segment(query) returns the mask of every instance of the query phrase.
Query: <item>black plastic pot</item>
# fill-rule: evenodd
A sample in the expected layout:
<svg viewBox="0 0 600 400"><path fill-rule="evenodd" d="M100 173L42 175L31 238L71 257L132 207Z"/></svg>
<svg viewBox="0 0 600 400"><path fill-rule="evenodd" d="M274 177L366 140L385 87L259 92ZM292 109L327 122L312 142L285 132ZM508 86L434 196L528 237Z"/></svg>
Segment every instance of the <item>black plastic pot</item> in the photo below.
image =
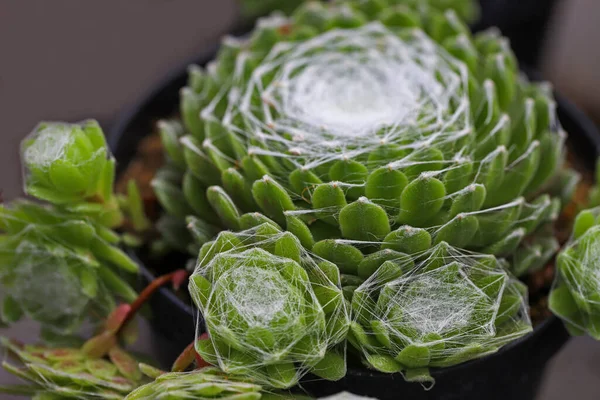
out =
<svg viewBox="0 0 600 400"><path fill-rule="evenodd" d="M400 375L388 375L370 371L356 366L350 366L347 377L339 382L329 382L308 378L301 385L309 393L316 396L328 395L344 390L384 400L402 397L407 399L468 400L498 399L525 400L534 399L547 363L568 340L568 335L559 320L553 316L541 324L529 335L502 348L498 353L457 366L431 371L437 382L431 391L425 391L420 385L406 383ZM113 129L109 138L111 147L122 170L135 153L138 142L152 131L152 124L159 118L171 115L177 110L179 89L186 83L186 67L176 70L129 111L123 115ZM167 368L181 350L193 340L195 335L195 313L191 305L177 297L170 289L161 289L151 300L152 317L150 321L154 331L156 355ZM569 135L569 141L576 154L592 170L595 158L600 152L600 135L591 121L569 101L557 94L559 119ZM216 48L206 50L193 62L204 65L214 56ZM141 285L153 279L151 272L142 265Z"/></svg>

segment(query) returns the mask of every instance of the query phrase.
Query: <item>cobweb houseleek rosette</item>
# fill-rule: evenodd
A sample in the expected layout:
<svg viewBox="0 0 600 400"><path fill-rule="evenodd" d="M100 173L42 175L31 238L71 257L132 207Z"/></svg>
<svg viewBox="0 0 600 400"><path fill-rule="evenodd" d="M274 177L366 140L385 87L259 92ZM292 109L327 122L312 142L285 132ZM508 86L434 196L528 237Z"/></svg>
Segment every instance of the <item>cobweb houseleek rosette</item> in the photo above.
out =
<svg viewBox="0 0 600 400"><path fill-rule="evenodd" d="M564 135L555 117L555 104L548 86L529 83L519 76L516 61L505 39L490 31L473 37L453 12L424 14L406 9L415 25L399 21L365 24L366 16L348 7L327 7L328 24L316 22L315 5L300 9L291 19L274 18L262 21L248 41L226 39L218 59L205 70L190 69L190 86L182 91L182 116L187 135L170 144L187 167L180 195L158 194L166 207L186 201L190 211L201 218L210 213L211 223L239 231L243 214L260 211L277 224L302 238L307 249L323 238L380 241L401 225L426 228L434 235L461 226L464 235L446 235L444 240L456 246L502 255L508 249L503 237L511 236L515 248L529 231L518 230L522 221L529 220L536 205L545 207L538 226L549 216L556 216L557 200L547 199L541 205L538 193L547 185L562 162ZM341 212L345 207L356 207L362 196L384 212L386 223L343 227Z"/></svg>
<svg viewBox="0 0 600 400"><path fill-rule="evenodd" d="M600 207L581 211L576 217L573 230L572 238L559 254L556 260L556 272L555 279L549 298L549 306L552 312L563 320L570 333L576 335L588 334L596 340L600 340L600 226L597 219L600 214Z"/></svg>
<svg viewBox="0 0 600 400"><path fill-rule="evenodd" d="M339 273L336 266L309 253L303 248L297 238L288 232L281 232L273 224L266 223L238 233L222 232L215 241L205 244L200 251L197 267L190 280L189 291L200 312L210 339L197 341L196 350L206 361L218 366L228 374L249 376L255 382L267 387L286 388L294 386L305 373L310 372L324 379L337 380L345 376L345 338L349 323L349 311L341 290Z"/></svg>
<svg viewBox="0 0 600 400"><path fill-rule="evenodd" d="M65 214L54 208L27 201L17 201L8 206L0 206L0 231L4 232L0 239L0 282L4 288L3 297L2 318L5 322L12 323L25 316L41 323L44 330L58 334L68 334L75 333L83 321L89 318L106 316L114 307L116 297L130 302L135 299L136 293L127 282L127 275L133 276L137 271L137 266L117 245L120 237L110 230L92 221Z"/></svg>
<svg viewBox="0 0 600 400"><path fill-rule="evenodd" d="M108 148L102 129L96 120L87 120L75 125L62 122L41 122L22 143L21 150L24 173L24 188L26 193L34 197L61 207L69 211L86 216L91 216L109 227L119 226L122 222L123 216L114 193L115 161Z"/></svg>
<svg viewBox="0 0 600 400"><path fill-rule="evenodd" d="M443 241L437 245L412 257L388 257L372 276L354 291L352 299L353 320L348 339L354 348L359 351L366 366L388 373L402 372L408 381L433 382L428 367L447 367L495 352L505 344L531 331L532 327L527 312L527 290L524 285L509 276L494 256L470 253L452 247Z"/></svg>
<svg viewBox="0 0 600 400"><path fill-rule="evenodd" d="M133 391L127 396L125 400L184 399L202 399L261 400L312 400L309 396L282 391L274 392L266 389L248 379L227 375L217 368L207 367L189 372L164 372L142 364L139 367L149 376L156 380ZM337 399L365 399L361 397L344 392L324 399L332 400Z"/></svg>
<svg viewBox="0 0 600 400"><path fill-rule="evenodd" d="M257 400L262 398L262 387L253 383L242 380L237 380L226 375L216 368L207 367L200 370L189 372L178 372L162 373L155 377L154 381L138 388L126 396L127 400L185 399L205 399L209 398L239 400Z"/></svg>
<svg viewBox="0 0 600 400"><path fill-rule="evenodd" d="M79 349L71 348L52 348L41 345L26 345L4 338L0 338L0 344L7 350L8 355L18 360L18 365L5 361L1 366L8 372L24 380L29 385L7 386L0 386L0 393L27 396L35 400L58 400L69 399L92 400L122 400L126 395L143 382L142 376L133 357L118 347L111 350L107 359L91 357Z"/></svg>

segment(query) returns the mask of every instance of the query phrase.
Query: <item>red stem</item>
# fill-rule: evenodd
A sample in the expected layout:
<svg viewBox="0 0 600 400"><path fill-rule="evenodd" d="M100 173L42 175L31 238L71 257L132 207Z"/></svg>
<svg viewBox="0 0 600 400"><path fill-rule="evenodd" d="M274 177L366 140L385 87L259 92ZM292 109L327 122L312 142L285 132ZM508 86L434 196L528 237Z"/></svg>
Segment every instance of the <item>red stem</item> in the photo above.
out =
<svg viewBox="0 0 600 400"><path fill-rule="evenodd" d="M194 350L196 362L196 369L200 369L212 365L206 361L195 351ZM204 333L197 339L200 340L210 340L209 337L208 333Z"/></svg>
<svg viewBox="0 0 600 400"><path fill-rule="evenodd" d="M163 286L169 283L173 283L176 288L189 276L188 272L182 269L158 277L148 284L138 296L134 302L130 304L130 308L123 321L116 333L117 337L121 331L156 291Z"/></svg>

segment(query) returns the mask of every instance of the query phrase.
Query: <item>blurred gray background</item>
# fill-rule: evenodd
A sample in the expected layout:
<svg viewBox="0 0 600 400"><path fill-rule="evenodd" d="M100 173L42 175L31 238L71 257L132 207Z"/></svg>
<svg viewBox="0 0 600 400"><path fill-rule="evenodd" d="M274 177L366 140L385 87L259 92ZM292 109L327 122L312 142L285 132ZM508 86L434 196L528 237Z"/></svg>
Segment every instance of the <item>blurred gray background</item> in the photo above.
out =
<svg viewBox="0 0 600 400"><path fill-rule="evenodd" d="M191 58L205 46L215 43L219 36L231 29L238 16L234 0L107 0L100 1L64 0L0 0L0 187L7 201L21 194L18 146L21 139L30 132L38 121L45 119L75 121L86 118L97 118L108 128L121 111L125 110L174 68ZM553 16L550 34L543 50L542 70L558 89L575 101L593 117L600 116L600 52L597 45L600 40L600 0L563 0ZM588 338L575 338L551 362L539 400L557 400L561 399L600 400L600 344ZM15 337L25 341L35 341L37 328L27 321L8 329L0 329L0 335ZM148 330L143 328L140 349L149 349ZM12 378L0 370L0 384L13 382Z"/></svg>

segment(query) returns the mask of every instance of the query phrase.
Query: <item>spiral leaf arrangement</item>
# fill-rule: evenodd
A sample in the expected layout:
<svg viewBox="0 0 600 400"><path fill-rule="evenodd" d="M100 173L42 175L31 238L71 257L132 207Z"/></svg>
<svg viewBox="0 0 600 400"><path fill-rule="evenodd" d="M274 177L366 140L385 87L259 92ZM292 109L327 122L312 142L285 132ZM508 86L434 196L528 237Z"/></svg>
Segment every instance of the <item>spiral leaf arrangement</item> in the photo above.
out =
<svg viewBox="0 0 600 400"><path fill-rule="evenodd" d="M95 120L89 120L79 124L55 123L40 123L22 144L22 156L25 180L25 190L27 194L77 213L93 216L110 227L119 226L123 217L113 191L115 167L115 160L110 156L102 129Z"/></svg>
<svg viewBox="0 0 600 400"><path fill-rule="evenodd" d="M599 207L580 212L575 221L572 239L557 257L557 275L549 299L549 305L554 314L563 319L569 332L574 335L587 334L600 341L600 266L597 262L600 257L600 227L598 223Z"/></svg>
<svg viewBox="0 0 600 400"><path fill-rule="evenodd" d="M1 318L6 322L16 322L23 314L41 323L44 329L58 333L75 333L82 322L92 314L107 315L115 306L114 295L133 302L137 294L116 270L130 274L137 272L137 265L121 250L114 245L119 242L119 237L112 231L99 224L63 213L32 202L18 201L7 207L0 207L0 228L7 233L0 245L0 256L2 263L0 270L0 281L6 290Z"/></svg>
<svg viewBox="0 0 600 400"><path fill-rule="evenodd" d="M531 331L525 298L527 290L523 284L511 278L493 256L470 254L442 242L412 258L390 256L369 279L356 289L352 298L353 320L349 337L350 343L362 353L364 361L368 366L387 373L404 371L406 379L410 381L430 381L427 367L447 367L497 351L502 345Z"/></svg>
<svg viewBox="0 0 600 400"><path fill-rule="evenodd" d="M275 16L261 21L249 40L226 39L217 60L204 70L192 66L188 86L181 91L182 127L175 133L165 132L167 153L181 172L181 186L158 177L154 186L165 210L181 219L191 214L207 223L209 231L222 229L243 230L250 219L272 222L299 237L303 245L323 256L323 248L334 260L352 252L351 245L368 255L370 244L399 237L404 226L426 229L433 243L446 242L457 247L507 257L530 235L557 216L561 200L539 195L551 183L563 158L564 133L555 118L555 104L548 86L531 83L519 75L517 63L505 40L492 31L472 36L457 13L409 3L374 12L363 9L368 1L328 6L311 1L296 11L291 18Z"/></svg>
<svg viewBox="0 0 600 400"><path fill-rule="evenodd" d="M183 372L162 373L152 382L138 388L127 396L125 400L140 400L179 399L207 399L242 400L257 400L262 398L261 386L249 382L237 381L226 376L219 369L207 367L201 370L187 373Z"/></svg>
<svg viewBox="0 0 600 400"><path fill-rule="evenodd" d="M313 400L309 396L286 392L276 392L270 391L250 381L226 375L217 368L207 367L191 372L174 372L166 373L144 364L139 365L146 375L156 380L150 383L140 387L129 394L124 400L195 399L253 400ZM341 400L368 399L342 391L342 393L324 398L322 400Z"/></svg>
<svg viewBox="0 0 600 400"><path fill-rule="evenodd" d="M88 399L93 400L121 400L130 392L140 384L142 377L135 360L129 354L117 347L110 351L108 359L91 357L83 351L73 348L51 348L39 345L25 345L1 337L0 344L20 363L20 367L4 361L2 366L10 373L28 382L29 386L0 387L0 393L27 395L36 400Z"/></svg>
<svg viewBox="0 0 600 400"><path fill-rule="evenodd" d="M198 264L190 280L189 290L203 317L210 339L197 341L196 350L205 360L220 367L226 373L250 376L255 382L278 388L287 388L296 384L301 376L308 372L329 380L336 380L344 377L346 369L344 341L349 325L349 312L340 287L340 277L336 266L305 251L296 237L288 232L281 232L273 225L266 223L255 228L237 233L223 232L212 242L205 244L200 252Z"/></svg>

